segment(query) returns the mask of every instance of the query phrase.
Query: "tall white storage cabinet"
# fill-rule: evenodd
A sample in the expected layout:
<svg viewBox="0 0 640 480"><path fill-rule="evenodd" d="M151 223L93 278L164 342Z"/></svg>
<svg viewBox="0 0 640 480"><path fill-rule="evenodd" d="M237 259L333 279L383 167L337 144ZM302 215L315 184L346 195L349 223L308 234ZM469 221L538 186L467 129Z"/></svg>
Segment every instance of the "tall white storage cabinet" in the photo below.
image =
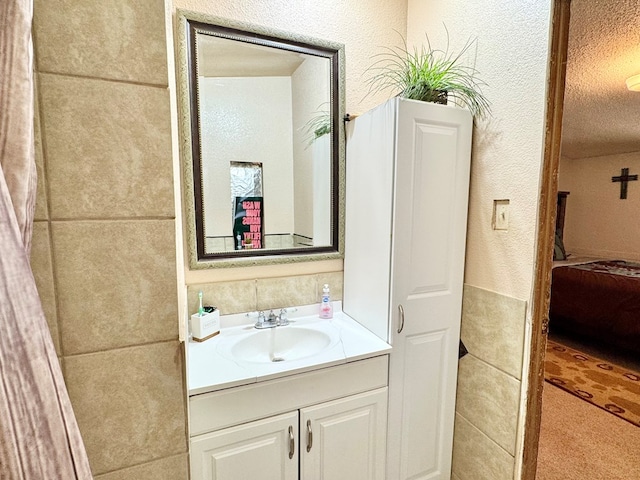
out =
<svg viewBox="0 0 640 480"><path fill-rule="evenodd" d="M466 109L395 98L350 122L347 129L346 230L343 310L393 346L390 358L386 478L395 480L416 479L450 479L467 217L472 126L472 117Z"/></svg>

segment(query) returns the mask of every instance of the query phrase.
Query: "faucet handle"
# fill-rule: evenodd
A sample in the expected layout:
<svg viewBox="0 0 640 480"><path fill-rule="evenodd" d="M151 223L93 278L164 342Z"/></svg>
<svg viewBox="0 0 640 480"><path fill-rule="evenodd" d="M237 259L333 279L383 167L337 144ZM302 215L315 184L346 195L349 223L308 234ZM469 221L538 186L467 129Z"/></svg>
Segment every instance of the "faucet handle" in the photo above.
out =
<svg viewBox="0 0 640 480"><path fill-rule="evenodd" d="M285 326L289 324L289 321L287 317L287 313L291 311L295 311L295 309L291 309L283 308L280 310L279 317L279 325L281 326Z"/></svg>
<svg viewBox="0 0 640 480"><path fill-rule="evenodd" d="M246 313L247 318L248 317L253 317L253 318L257 317L257 322L255 323L255 327L257 328L261 328L264 324L266 320L264 311L253 311L255 312L250 312Z"/></svg>

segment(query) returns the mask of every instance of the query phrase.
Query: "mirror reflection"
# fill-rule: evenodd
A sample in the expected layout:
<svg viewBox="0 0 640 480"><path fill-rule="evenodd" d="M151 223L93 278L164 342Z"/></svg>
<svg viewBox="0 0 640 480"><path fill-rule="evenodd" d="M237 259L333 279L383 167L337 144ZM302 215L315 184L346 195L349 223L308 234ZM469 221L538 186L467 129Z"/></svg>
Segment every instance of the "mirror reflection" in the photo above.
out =
<svg viewBox="0 0 640 480"><path fill-rule="evenodd" d="M191 114L194 218L198 260L222 258L313 253L339 253L339 188L341 111L338 87L339 45L321 45L218 25L187 20L189 52L189 95Z"/></svg>

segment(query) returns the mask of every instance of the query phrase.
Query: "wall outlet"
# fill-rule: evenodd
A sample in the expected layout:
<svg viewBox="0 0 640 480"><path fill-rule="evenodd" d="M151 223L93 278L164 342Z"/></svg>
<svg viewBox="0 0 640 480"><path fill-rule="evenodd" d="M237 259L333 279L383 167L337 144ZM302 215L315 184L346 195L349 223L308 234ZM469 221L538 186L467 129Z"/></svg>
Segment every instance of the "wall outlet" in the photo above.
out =
<svg viewBox="0 0 640 480"><path fill-rule="evenodd" d="M495 230L508 230L509 218L509 200L494 200L494 204L492 224L492 228Z"/></svg>

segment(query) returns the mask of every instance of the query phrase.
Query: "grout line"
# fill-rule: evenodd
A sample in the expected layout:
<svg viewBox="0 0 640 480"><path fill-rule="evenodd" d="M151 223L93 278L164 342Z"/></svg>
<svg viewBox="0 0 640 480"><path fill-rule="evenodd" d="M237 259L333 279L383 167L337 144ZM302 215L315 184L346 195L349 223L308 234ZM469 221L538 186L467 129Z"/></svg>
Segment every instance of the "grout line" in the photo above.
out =
<svg viewBox="0 0 640 480"><path fill-rule="evenodd" d="M57 269L54 252L54 243L51 218L51 195L50 190L47 151L46 130L43 115L43 105L41 89L39 83L39 72L34 69L35 105L37 112L34 112L38 119L42 164L43 185L44 189L44 196L46 203L46 219L42 221L47 222L47 232L49 243L48 253L50 262L51 283L52 283L55 320L57 337L57 342L60 352L55 352L64 358L63 323L61 320L59 295L57 277ZM35 51L34 47L34 58L36 58ZM62 368L63 376L65 372Z"/></svg>
<svg viewBox="0 0 640 480"><path fill-rule="evenodd" d="M188 451L183 451L185 452L174 453L164 456L152 459L151 460L127 466L119 469L106 471L95 475L95 478L99 478L113 473L126 471L126 470L134 468L152 464L159 461L172 458L181 456L188 455ZM188 467L188 461L187 464Z"/></svg>
<svg viewBox="0 0 640 480"><path fill-rule="evenodd" d="M83 75L70 73L66 73L42 70L39 70L39 73L61 77L74 78L78 79L102 81L121 84L141 86L144 87L156 88L166 90L169 88L169 85L155 84L143 82L139 82L130 80L117 79L109 78L99 77L88 75Z"/></svg>
<svg viewBox="0 0 640 480"><path fill-rule="evenodd" d="M119 350L124 350L133 348L149 346L159 344L164 344L175 343L179 344L183 343L179 341L177 331L175 338L163 340L158 340L146 342L137 343L129 345L124 345L110 348L106 348L100 349L84 352L80 352L71 354L67 354L62 357L66 360L71 358L95 354L100 353L111 352Z"/></svg>
<svg viewBox="0 0 640 480"><path fill-rule="evenodd" d="M258 311L259 309L259 299L258 286L259 282L257 278L256 278L254 279L253 280L253 288L254 302L255 310L251 310L254 311Z"/></svg>
<svg viewBox="0 0 640 480"><path fill-rule="evenodd" d="M511 453L505 449L494 440L490 437L481 429L466 417L459 412L457 410L455 413L475 429L493 444L505 453L515 460L515 455ZM514 467L515 469L515 462Z"/></svg>
<svg viewBox="0 0 640 480"><path fill-rule="evenodd" d="M499 367L483 359L470 351L467 354L472 356L481 362L499 371L509 377L517 381L521 384L522 384L522 380L519 378Z"/></svg>

